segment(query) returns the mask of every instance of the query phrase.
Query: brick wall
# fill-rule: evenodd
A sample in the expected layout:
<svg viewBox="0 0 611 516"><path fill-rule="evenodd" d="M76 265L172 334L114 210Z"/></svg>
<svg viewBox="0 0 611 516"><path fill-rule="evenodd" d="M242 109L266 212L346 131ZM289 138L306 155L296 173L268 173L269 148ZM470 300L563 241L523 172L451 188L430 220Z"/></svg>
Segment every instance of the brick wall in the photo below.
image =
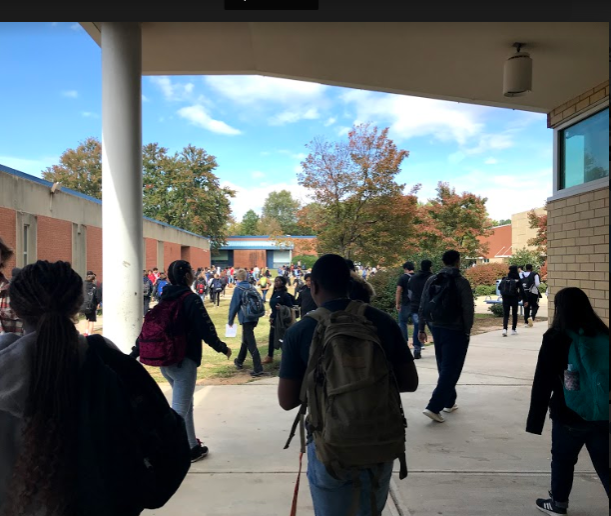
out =
<svg viewBox="0 0 611 516"><path fill-rule="evenodd" d="M103 282L103 248L102 229L94 226L87 226L87 270L91 270L95 273L99 282Z"/></svg>
<svg viewBox="0 0 611 516"><path fill-rule="evenodd" d="M160 268L157 263L157 239L145 238L145 270L153 269L156 267Z"/></svg>
<svg viewBox="0 0 611 516"><path fill-rule="evenodd" d="M41 216L37 216L37 256L39 260L58 261L60 260L70 262L72 261L72 222Z"/></svg>
<svg viewBox="0 0 611 516"><path fill-rule="evenodd" d="M609 324L609 188L597 190L548 203L548 283L551 289L549 315L553 317L553 295L564 287L571 286L579 287L585 291L599 315Z"/></svg>
<svg viewBox="0 0 611 516"><path fill-rule="evenodd" d="M16 253L16 214L14 210L0 207L0 236L6 245L8 245ZM11 270L16 266L16 258L14 254L13 256L8 262L4 264L4 274L8 277L10 277Z"/></svg>
<svg viewBox="0 0 611 516"><path fill-rule="evenodd" d="M253 267L256 265L261 268L266 266L266 250L234 250L234 267L249 268Z"/></svg>
<svg viewBox="0 0 611 516"><path fill-rule="evenodd" d="M591 106L609 96L609 82L608 80L574 98L559 106L548 114L548 127L552 128L578 115Z"/></svg>
<svg viewBox="0 0 611 516"><path fill-rule="evenodd" d="M189 262L191 263L192 267L196 269L200 267L210 267L210 253L199 248L189 247Z"/></svg>
<svg viewBox="0 0 611 516"><path fill-rule="evenodd" d="M182 245L168 242L164 242L164 261L165 263L161 266L159 268L164 270L167 274L167 270L172 262L181 259L181 246Z"/></svg>

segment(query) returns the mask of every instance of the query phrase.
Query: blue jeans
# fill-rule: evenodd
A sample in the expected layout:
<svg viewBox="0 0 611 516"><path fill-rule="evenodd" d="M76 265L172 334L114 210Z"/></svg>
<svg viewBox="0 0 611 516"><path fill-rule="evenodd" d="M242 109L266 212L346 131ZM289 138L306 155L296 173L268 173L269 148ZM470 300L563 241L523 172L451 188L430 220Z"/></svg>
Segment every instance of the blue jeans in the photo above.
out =
<svg viewBox="0 0 611 516"><path fill-rule="evenodd" d="M433 336L439 377L437 386L427 407L427 409L435 413L441 412L443 408L450 408L455 404L457 397L456 386L460 378L467 354L469 343L469 337L461 331L453 330L437 327L431 327Z"/></svg>
<svg viewBox="0 0 611 516"><path fill-rule="evenodd" d="M408 328L408 324L409 318L411 314L411 307L407 306L401 305L401 308L399 312L398 320L398 324L400 328L404 338L407 342L409 341Z"/></svg>
<svg viewBox="0 0 611 516"><path fill-rule="evenodd" d="M197 377L197 366L195 362L189 358L185 358L181 364L169 366L161 367L161 372L164 377L170 384L173 390L172 397L172 407L185 421L189 443L192 448L198 445L198 441L195 434L193 411L193 401L195 388Z"/></svg>
<svg viewBox="0 0 611 516"><path fill-rule="evenodd" d="M573 484L574 468L577 463L580 452L585 445L594 467L608 495L609 495L609 478L608 459L609 451L608 422L586 422L582 424L566 425L554 420L552 430L552 498L561 506L568 506L569 498Z"/></svg>
<svg viewBox="0 0 611 516"><path fill-rule="evenodd" d="M417 312L412 312L411 316L413 324L413 347L415 351L422 351L422 345L418 339L419 327L419 317Z"/></svg>
<svg viewBox="0 0 611 516"><path fill-rule="evenodd" d="M351 480L338 480L329 475L325 467L317 458L314 443L310 443L307 450L308 458L308 477L314 508L314 516L347 516L352 506L355 487ZM376 492L376 503L379 514L372 514L371 494L372 490L370 474L366 470L361 473L360 478L361 483L360 504L357 516L378 516L382 513L387 501L392 473L393 463L389 462L381 465L379 476L380 487Z"/></svg>

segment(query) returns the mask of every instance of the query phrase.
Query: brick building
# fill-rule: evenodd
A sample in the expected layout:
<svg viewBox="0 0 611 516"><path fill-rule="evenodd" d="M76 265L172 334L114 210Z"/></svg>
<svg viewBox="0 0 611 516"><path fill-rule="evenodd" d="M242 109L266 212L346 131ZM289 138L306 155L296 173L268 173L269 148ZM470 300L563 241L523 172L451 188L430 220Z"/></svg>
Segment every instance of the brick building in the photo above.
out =
<svg viewBox="0 0 611 516"><path fill-rule="evenodd" d="M74 269L83 276L90 269L97 274L99 280L103 281L102 254L102 201L71 190L61 188L51 193L52 183L7 167L0 165L0 237L15 250L15 256L7 265L7 271L16 266L23 266L39 259L52 261L63 260L72 263ZM182 259L190 261L194 267L210 266L210 243L209 239L151 219L144 218L144 264L147 269L157 267L161 270L166 269L173 260ZM111 240L108 245L114 245Z"/></svg>

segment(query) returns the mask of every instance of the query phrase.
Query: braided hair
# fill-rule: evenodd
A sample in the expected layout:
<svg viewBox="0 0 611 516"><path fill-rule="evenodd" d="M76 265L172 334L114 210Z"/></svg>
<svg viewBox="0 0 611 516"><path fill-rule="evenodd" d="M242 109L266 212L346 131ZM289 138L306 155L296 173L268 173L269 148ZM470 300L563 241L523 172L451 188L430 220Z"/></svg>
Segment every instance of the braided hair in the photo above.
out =
<svg viewBox="0 0 611 516"><path fill-rule="evenodd" d="M14 469L7 514L24 515L43 507L48 516L71 515L75 514L76 456L75 446L77 431L78 382L79 361L78 336L74 321L83 301L83 281L67 262L38 261L34 264L26 266L10 285L11 306L28 327L36 328L36 344L31 359L31 373L30 386L25 408L22 450Z"/></svg>
<svg viewBox="0 0 611 516"><path fill-rule="evenodd" d="M168 279L172 285L177 285L186 286L186 275L190 273L192 274L192 268L190 263L184 260L176 260L169 265L168 272Z"/></svg>

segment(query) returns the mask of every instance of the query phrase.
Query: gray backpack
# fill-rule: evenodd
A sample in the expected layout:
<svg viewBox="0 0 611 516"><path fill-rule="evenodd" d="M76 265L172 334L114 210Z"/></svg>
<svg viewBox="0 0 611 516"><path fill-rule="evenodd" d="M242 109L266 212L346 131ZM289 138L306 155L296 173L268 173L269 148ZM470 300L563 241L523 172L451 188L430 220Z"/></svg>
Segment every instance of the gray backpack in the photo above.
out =
<svg viewBox="0 0 611 516"><path fill-rule="evenodd" d="M331 476L338 479L354 477L363 470L369 470L375 480L379 464L399 459L401 464L401 480L407 477L405 434L407 425L395 376L373 324L364 316L367 305L359 301L352 301L344 311L332 312L322 307L307 314L318 322L310 350L309 362L302 388L301 398L302 404L285 449L289 447L299 425L302 439L302 453L305 453L305 416L308 411L308 428L312 431L318 459L323 463ZM353 514L358 508L358 502L356 498Z"/></svg>

